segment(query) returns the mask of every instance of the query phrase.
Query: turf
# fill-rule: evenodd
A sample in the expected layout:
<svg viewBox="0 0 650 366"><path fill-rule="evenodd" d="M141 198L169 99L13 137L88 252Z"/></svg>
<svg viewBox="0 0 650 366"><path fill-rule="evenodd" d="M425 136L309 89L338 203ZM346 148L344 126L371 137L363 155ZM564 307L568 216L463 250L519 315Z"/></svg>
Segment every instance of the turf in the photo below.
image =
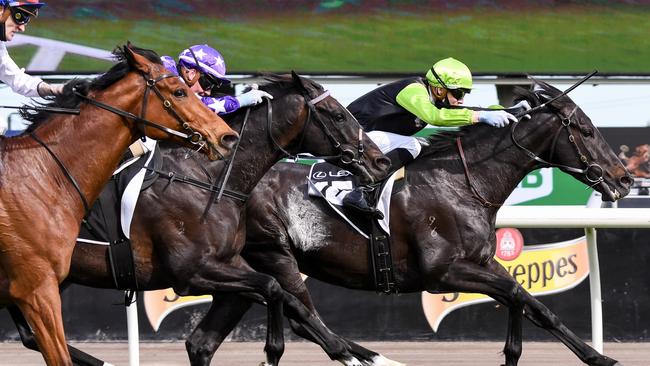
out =
<svg viewBox="0 0 650 366"><path fill-rule="evenodd" d="M583 73L596 68L602 72L617 73L650 73L650 40L647 22L650 7L632 6L593 6L503 10L477 8L467 11L421 12L379 10L349 15L332 13L296 12L285 14L224 20L194 16L191 23L168 17L147 20L95 19L85 21L65 19L38 19L38 26L30 24L27 34L67 41L109 50L128 39L140 46L157 50L161 54L175 55L189 44L208 43L219 49L226 58L230 72L257 71L287 71L293 69L303 72L423 72L437 59L449 56L465 61L473 71L480 73L528 72L533 73ZM103 71L107 64L78 57L66 57L59 69L65 71ZM16 48L12 53L20 65L25 64L33 51Z"/></svg>

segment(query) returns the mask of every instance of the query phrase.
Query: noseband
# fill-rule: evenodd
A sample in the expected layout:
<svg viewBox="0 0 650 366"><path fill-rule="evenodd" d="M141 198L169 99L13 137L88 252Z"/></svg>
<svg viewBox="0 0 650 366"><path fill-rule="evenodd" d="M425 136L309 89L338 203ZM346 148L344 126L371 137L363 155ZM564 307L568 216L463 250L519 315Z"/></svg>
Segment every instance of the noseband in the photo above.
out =
<svg viewBox="0 0 650 366"><path fill-rule="evenodd" d="M297 160L302 157L313 159L321 159L325 160L338 159L344 164L349 164L354 163L363 164L361 157L364 151L362 139L363 135L363 129L359 128L357 148L357 152L345 148L336 138L325 124L318 116L315 105L330 96L330 91L325 91L314 99L309 99L308 95L303 95L307 106L307 116L303 128L298 146L298 152L303 144L306 129L311 121L314 120L329 140L334 148L339 150L340 154L329 156L313 156L309 154L293 154L289 152L280 145L274 137L272 133L272 103L267 99L267 115L268 131L269 137L273 143L284 155L290 159Z"/></svg>

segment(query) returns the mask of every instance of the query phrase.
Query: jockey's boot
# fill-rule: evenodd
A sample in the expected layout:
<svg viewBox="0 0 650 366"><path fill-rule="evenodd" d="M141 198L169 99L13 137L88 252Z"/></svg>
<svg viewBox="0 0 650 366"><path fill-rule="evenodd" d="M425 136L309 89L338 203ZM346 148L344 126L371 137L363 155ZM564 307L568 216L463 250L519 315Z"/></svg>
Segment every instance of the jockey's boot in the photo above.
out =
<svg viewBox="0 0 650 366"><path fill-rule="evenodd" d="M373 207L369 204L365 193L368 188L359 186L345 196L342 201L343 206L364 214L369 215L379 220L383 219L384 215L380 211Z"/></svg>

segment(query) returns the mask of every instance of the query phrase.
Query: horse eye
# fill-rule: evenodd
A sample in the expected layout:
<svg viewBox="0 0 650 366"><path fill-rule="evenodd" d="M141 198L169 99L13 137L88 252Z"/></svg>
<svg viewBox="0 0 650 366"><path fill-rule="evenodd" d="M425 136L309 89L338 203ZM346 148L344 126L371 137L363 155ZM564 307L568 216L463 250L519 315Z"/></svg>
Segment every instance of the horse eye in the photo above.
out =
<svg viewBox="0 0 650 366"><path fill-rule="evenodd" d="M345 121L345 117L344 115L339 113L339 114L336 115L335 118L337 122L341 122Z"/></svg>
<svg viewBox="0 0 650 366"><path fill-rule="evenodd" d="M176 89L173 93L174 96L180 98L187 96L187 95L183 89Z"/></svg>
<svg viewBox="0 0 650 366"><path fill-rule="evenodd" d="M592 128L586 128L584 131L584 135L587 137L592 137L594 136L594 132Z"/></svg>

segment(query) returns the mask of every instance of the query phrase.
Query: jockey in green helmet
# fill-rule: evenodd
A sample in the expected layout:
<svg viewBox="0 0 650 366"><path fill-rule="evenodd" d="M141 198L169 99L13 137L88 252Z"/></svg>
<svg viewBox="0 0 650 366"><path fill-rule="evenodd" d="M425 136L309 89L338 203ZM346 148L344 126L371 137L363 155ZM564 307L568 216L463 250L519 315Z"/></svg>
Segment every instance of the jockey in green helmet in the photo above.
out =
<svg viewBox="0 0 650 366"><path fill-rule="evenodd" d="M453 58L446 58L437 62L426 72L425 77L412 77L383 85L353 101L348 107L372 140L392 162L392 170L395 171L417 157L421 150L421 145L413 135L429 124L436 126L462 126L478 123L485 123L495 127L504 127L517 120L513 115L502 110L474 111L467 109L450 107L463 104L465 95L472 90L472 73L465 64ZM364 193L373 188L367 187L359 187L343 198L343 205L361 212L382 216L374 208L369 205ZM530 106L521 105L520 107L530 109Z"/></svg>

